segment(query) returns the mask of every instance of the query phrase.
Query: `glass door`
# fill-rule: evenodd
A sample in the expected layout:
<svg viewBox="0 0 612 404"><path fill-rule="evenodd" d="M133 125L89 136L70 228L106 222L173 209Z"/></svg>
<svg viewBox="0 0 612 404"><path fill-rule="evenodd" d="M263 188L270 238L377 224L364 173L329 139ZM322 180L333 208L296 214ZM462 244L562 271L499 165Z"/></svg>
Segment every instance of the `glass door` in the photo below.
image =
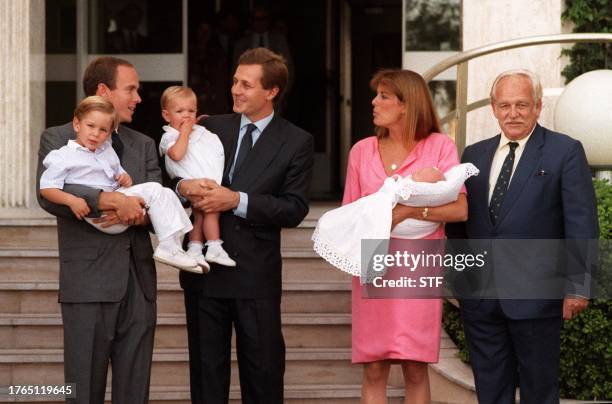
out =
<svg viewBox="0 0 612 404"><path fill-rule="evenodd" d="M250 34L266 25L270 36L283 36L288 46L285 52L294 75L285 102L278 110L279 114L313 134L315 138L315 173L311 189L312 197L318 199L335 198L338 192L339 74L339 1L314 0L310 2L287 2L283 0L271 0L255 6L252 1L214 0L46 0L47 77L46 126L63 124L69 121L76 102L84 96L81 86L82 75L89 62L100 55L111 55L123 58L134 64L140 76L142 102L138 106L131 127L159 141L163 123L159 102L163 90L170 85L185 84L193 88L198 96L200 114L217 114L231 112L231 80L241 44Z"/></svg>

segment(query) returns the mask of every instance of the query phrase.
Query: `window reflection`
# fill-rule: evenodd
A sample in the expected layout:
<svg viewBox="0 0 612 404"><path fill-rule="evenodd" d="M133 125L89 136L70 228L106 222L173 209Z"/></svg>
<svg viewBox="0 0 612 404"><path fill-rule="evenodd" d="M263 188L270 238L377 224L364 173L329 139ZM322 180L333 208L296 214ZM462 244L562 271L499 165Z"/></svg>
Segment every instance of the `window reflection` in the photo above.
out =
<svg viewBox="0 0 612 404"><path fill-rule="evenodd" d="M127 54L150 53L182 53L182 1L144 0L89 0L89 18L90 22L89 41L89 52L95 54Z"/></svg>
<svg viewBox="0 0 612 404"><path fill-rule="evenodd" d="M77 83L74 78L76 77L76 0L46 0L45 5L45 41L46 53L45 57L46 71L45 96L45 126L47 127L65 124L71 120L76 101L76 89Z"/></svg>
<svg viewBox="0 0 612 404"><path fill-rule="evenodd" d="M76 52L76 0L47 0L45 3L45 45L47 54L63 54Z"/></svg>
<svg viewBox="0 0 612 404"><path fill-rule="evenodd" d="M406 51L437 51L461 50L461 9L460 0L406 0L406 18L405 25Z"/></svg>
<svg viewBox="0 0 612 404"><path fill-rule="evenodd" d="M443 118L455 109L456 101L456 81L432 81L428 83L434 104L436 107L439 118Z"/></svg>

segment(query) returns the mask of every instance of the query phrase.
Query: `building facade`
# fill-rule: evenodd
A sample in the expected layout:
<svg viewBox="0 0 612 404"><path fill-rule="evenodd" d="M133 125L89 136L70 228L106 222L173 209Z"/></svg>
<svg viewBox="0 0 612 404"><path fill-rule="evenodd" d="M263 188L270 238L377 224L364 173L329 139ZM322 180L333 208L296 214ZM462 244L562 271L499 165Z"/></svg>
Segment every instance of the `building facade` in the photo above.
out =
<svg viewBox="0 0 612 404"><path fill-rule="evenodd" d="M80 78L87 63L100 54L120 55L134 63L141 77L143 102L138 108L133 126L157 140L161 134L159 95L168 85L185 84L194 87L199 96L201 113L229 112L232 104L229 95L232 67L236 57L232 53L244 33L261 31L263 23L270 36L283 36L289 47L288 55L294 74L290 90L281 111L284 116L313 133L316 140L316 162L312 199L336 199L341 191L348 151L354 142L372 133L369 79L374 71L383 67L403 67L423 72L439 61L458 52L509 39L534 35L557 34L568 31L561 23L562 0L531 1L525 0L322 0L307 2L228 0L202 1L180 0L171 2L152 0L6 0L0 6L0 130L3 135L0 142L0 221L35 220L49 217L38 207L35 196L35 175L39 137L45 127L67 122L77 101L81 97ZM540 74L545 88L562 88L560 45L548 45L502 52L469 62L468 102L486 98L493 79L498 72L512 68L528 68ZM431 81L432 92L442 116L454 108L456 72L452 69ZM467 125L468 144L492 135L498 130L487 107L470 114ZM556 91L549 91L550 97L545 98L542 122L551 126Z"/></svg>

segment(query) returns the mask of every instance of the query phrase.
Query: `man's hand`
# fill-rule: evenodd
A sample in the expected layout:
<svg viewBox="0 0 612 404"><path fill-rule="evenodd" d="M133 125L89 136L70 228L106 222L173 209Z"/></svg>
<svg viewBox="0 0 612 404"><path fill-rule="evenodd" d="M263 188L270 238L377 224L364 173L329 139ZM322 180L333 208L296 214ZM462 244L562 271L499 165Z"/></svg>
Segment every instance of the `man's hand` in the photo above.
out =
<svg viewBox="0 0 612 404"><path fill-rule="evenodd" d="M201 201L205 188L205 179L184 179L179 182L178 187L178 191L180 195L187 199L193 204Z"/></svg>
<svg viewBox="0 0 612 404"><path fill-rule="evenodd" d="M576 316L585 309L588 305L588 299L582 297L574 296L565 296L563 303L563 317L565 320L569 320Z"/></svg>
<svg viewBox="0 0 612 404"><path fill-rule="evenodd" d="M112 212L108 208L105 212L104 216L95 220L95 223L102 223L104 227L108 227L114 224L121 223L125 225L136 225L146 223L145 215L146 213L144 199L136 196L128 196L115 192L113 196Z"/></svg>
<svg viewBox="0 0 612 404"><path fill-rule="evenodd" d="M90 213L90 209L86 201L82 198L78 197L74 197L70 199L69 206L71 210L79 220L81 220Z"/></svg>
<svg viewBox="0 0 612 404"><path fill-rule="evenodd" d="M208 179L202 179L200 184L203 190L202 195L202 200L193 204L193 207L197 209L203 210L207 213L217 212L221 212L234 209L238 206L240 199L239 193L219 185L215 181Z"/></svg>
<svg viewBox="0 0 612 404"><path fill-rule="evenodd" d="M128 187L132 186L132 180L128 173L127 172L117 176L116 179L121 186L124 187Z"/></svg>
<svg viewBox="0 0 612 404"><path fill-rule="evenodd" d="M100 217L93 220L93 222L97 224L101 224L101 227L107 228L116 224L122 224L115 210L110 210L108 211L102 211ZM148 215L143 215L142 219L134 221L134 225L140 225L145 226L150 223Z"/></svg>

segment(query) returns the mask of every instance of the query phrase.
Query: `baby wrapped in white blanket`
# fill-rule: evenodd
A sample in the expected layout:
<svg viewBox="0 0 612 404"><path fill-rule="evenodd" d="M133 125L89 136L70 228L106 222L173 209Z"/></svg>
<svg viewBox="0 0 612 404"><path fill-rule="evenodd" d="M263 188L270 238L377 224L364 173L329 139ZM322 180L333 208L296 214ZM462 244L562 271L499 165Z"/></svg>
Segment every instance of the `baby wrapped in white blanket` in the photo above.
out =
<svg viewBox="0 0 612 404"><path fill-rule="evenodd" d="M423 220L409 219L400 222L391 232L392 210L397 203L417 207L431 207L444 205L456 201L464 181L471 176L478 174L479 170L471 162L454 166L437 179L432 171L421 173L421 178L416 174L403 178L398 175L387 178L378 192L359 199L351 203L325 213L319 220L312 237L315 252L339 269L355 276L361 276L361 239L387 240L391 238L418 239L433 233L440 223ZM433 180L441 179L435 182L420 182Z"/></svg>

